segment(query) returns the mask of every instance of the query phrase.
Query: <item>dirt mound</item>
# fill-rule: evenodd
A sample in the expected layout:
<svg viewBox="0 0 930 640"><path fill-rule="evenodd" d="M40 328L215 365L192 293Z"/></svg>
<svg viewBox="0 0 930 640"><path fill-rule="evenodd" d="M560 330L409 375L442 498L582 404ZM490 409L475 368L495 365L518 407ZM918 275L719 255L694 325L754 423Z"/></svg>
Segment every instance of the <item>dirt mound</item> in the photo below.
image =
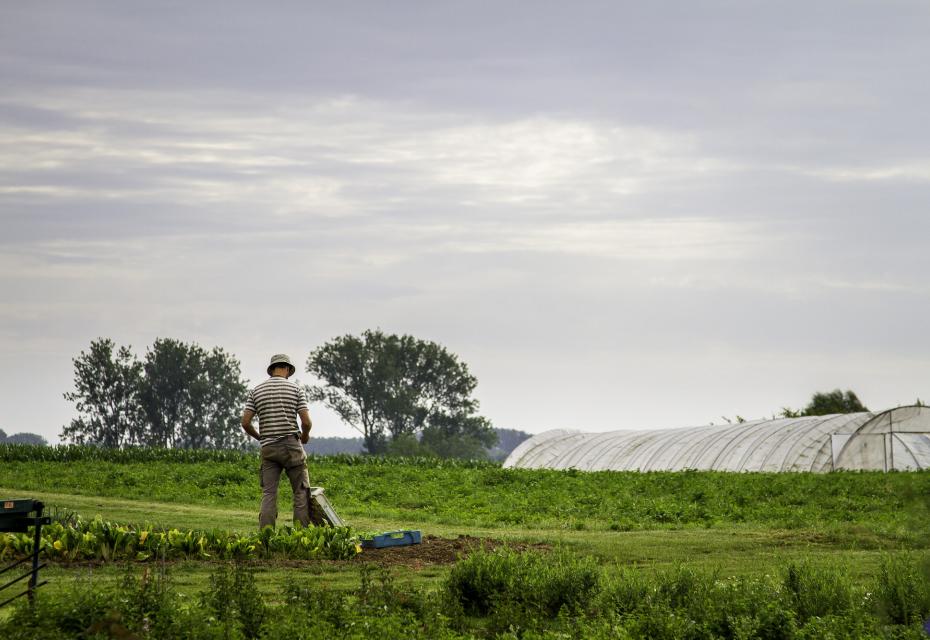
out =
<svg viewBox="0 0 930 640"><path fill-rule="evenodd" d="M373 548L364 548L362 553L353 560L353 562L371 563L383 566L407 566L415 569L427 565L451 564L478 549L490 550L503 546L519 551L532 549L547 550L551 546L546 544L506 543L500 540L462 535L456 538L442 538L432 535L423 536L421 544L397 547Z"/></svg>

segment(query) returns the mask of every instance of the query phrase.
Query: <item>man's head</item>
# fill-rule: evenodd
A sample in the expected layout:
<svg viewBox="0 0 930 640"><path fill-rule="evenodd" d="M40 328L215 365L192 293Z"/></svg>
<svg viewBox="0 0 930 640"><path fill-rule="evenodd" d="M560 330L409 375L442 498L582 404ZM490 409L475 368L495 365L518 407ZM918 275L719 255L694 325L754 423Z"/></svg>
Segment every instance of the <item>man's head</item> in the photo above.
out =
<svg viewBox="0 0 930 640"><path fill-rule="evenodd" d="M278 376L289 377L296 372L296 368L291 361L288 355L284 354L275 354L271 359L267 371L268 375L273 376Z"/></svg>

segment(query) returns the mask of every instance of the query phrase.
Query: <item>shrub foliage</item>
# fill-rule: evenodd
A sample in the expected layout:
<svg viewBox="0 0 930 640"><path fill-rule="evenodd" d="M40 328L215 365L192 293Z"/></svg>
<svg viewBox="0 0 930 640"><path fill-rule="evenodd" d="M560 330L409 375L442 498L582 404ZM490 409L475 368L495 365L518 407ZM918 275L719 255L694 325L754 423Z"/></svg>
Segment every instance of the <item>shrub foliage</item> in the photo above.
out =
<svg viewBox="0 0 930 640"><path fill-rule="evenodd" d="M363 570L358 588L345 590L330 589L313 578L288 582L270 596L258 590L250 565L222 562L210 577L208 587L195 598L184 597L173 588L166 564L128 569L123 581L111 589L78 582L71 590L56 594L39 590L34 607L22 602L0 625L0 637L10 640L57 637L76 638L134 638L245 639L418 638L435 639L498 638L502 640L628 639L671 640L753 639L766 640L873 639L902 640L926 638L920 622L930 614L926 601L911 599L906 619L897 618L902 593L925 593L920 577L919 558L907 555L888 560L874 585L857 588L850 584L843 567L816 569L804 562L786 567L782 575L731 578L679 568L657 573L631 568L608 580L591 558L574 558L562 551L546 555L499 550L478 553L460 562L437 592L395 583L390 573ZM885 592L877 586L895 574L896 588Z"/></svg>

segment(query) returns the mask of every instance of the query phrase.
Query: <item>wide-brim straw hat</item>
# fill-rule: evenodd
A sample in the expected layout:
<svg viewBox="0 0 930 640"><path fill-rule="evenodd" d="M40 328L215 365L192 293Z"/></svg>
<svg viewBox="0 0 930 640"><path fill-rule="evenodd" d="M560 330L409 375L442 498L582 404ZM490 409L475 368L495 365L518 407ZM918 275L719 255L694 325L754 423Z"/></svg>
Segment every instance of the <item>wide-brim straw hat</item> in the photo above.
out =
<svg viewBox="0 0 930 640"><path fill-rule="evenodd" d="M287 364L290 368L290 372L289 376L294 374L296 372L296 368L287 354L276 354L271 357L270 363L266 370L269 376L272 374L272 370L276 365Z"/></svg>

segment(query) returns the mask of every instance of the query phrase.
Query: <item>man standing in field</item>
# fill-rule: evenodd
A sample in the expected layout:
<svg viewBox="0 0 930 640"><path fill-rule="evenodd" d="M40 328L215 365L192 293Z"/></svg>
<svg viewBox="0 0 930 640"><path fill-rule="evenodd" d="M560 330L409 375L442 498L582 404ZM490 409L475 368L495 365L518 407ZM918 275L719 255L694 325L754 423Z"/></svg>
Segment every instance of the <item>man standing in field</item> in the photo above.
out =
<svg viewBox="0 0 930 640"><path fill-rule="evenodd" d="M308 500L310 487L305 455L302 445L308 443L311 424L305 393L297 384L287 379L296 372L296 368L286 354L276 354L271 359L267 372L270 377L249 392L241 422L243 430L261 443L261 458L260 477L262 496L259 518L259 528L275 525L277 514L277 497L279 481L282 471L286 471L293 490L294 521L307 527L310 521ZM258 415L258 432L252 425L252 417ZM295 424L299 416L301 428L299 433Z"/></svg>

